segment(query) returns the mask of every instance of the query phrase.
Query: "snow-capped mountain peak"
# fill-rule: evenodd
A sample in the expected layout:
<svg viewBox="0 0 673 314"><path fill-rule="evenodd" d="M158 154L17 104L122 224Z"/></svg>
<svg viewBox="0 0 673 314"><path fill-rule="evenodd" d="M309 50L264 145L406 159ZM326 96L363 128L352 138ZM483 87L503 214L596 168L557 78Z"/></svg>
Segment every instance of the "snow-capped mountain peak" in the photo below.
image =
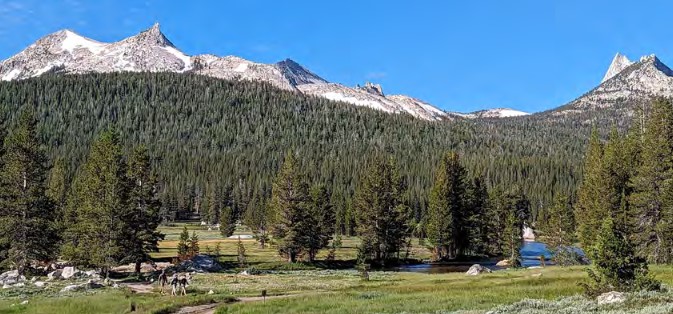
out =
<svg viewBox="0 0 673 314"><path fill-rule="evenodd" d="M621 54L622 53L617 53L613 59L608 69L601 82L602 83L610 79L629 66L633 64L633 62L629 60L626 56Z"/></svg>
<svg viewBox="0 0 673 314"><path fill-rule="evenodd" d="M162 32L157 22L150 28L135 35L116 42L108 43L99 42L80 35L70 30L64 30L45 36L17 54L0 63L0 79L4 81L30 78L49 72L65 74L118 72L127 71L167 72L190 73L224 79L262 81L279 88L375 109L391 113L406 113L418 118L429 120L453 119L459 115L445 112L425 102L412 97L400 95L386 96L380 85L367 82L364 86L349 87L336 83L331 83L290 59L273 64L256 63L236 56L221 57L209 54L190 56L179 50ZM504 116L512 116L508 112Z"/></svg>

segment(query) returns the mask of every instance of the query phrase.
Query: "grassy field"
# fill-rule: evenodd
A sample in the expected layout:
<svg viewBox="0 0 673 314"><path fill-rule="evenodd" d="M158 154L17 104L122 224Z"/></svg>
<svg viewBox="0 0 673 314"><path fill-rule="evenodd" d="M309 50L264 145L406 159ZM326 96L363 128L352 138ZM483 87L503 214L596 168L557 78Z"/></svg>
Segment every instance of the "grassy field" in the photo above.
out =
<svg viewBox="0 0 673 314"><path fill-rule="evenodd" d="M548 267L543 269L504 270L478 276L467 276L462 273L434 274L374 271L370 273L371 280L364 282L356 271L320 269L264 272L258 275L242 275L230 268L227 272L195 275L189 288L189 295L184 297L172 297L159 294L156 289L150 293L134 293L128 288L109 288L66 294L58 293L62 287L72 283L60 281L52 282L45 289L37 288L29 283L22 288L0 289L0 313L130 313L133 304L137 313L173 313L185 306L201 304L218 303L218 313L450 313L456 311L463 313L483 313L498 307L498 313L578 313L598 309L594 301L580 298L581 289L578 284L587 278L583 267ZM193 224L187 224L188 229L199 234L201 250L206 252L206 245L212 249L220 242L221 249L220 260L226 265L235 267L237 239L222 239L218 232ZM673 293L651 295L639 295L618 308L608 309L599 313L633 313L629 310L647 306L649 313L670 313L673 308ZM253 240L243 240L249 263L255 266L286 265L273 247L262 248ZM156 257L165 258L174 256L178 238L184 223L161 228L166 236ZM359 239L346 237L336 255L339 260L353 260ZM673 286L673 267L655 266L651 270L666 286ZM418 259L429 259L430 251L414 242L415 246L410 257ZM264 289L270 297L265 303L256 298ZM239 228L237 234L250 234L243 228ZM566 308L583 309L573 312L564 311ZM258 267L258 269L284 269L268 267ZM318 258L323 258L327 252L323 252Z"/></svg>
<svg viewBox="0 0 673 314"><path fill-rule="evenodd" d="M269 274L245 276L232 273L198 274L194 277L188 297L176 297L162 296L157 293L135 294L119 289L104 289L92 294L79 294L66 296L37 294L8 296L0 299L0 313L129 313L131 303L136 304L137 313L171 313L185 305L222 302L217 313L445 313L456 311L467 313L483 313L495 307L507 305L519 308L517 302L526 299L554 300L580 294L582 290L577 284L586 278L583 267L566 268L549 267L544 269L507 270L476 276L467 276L461 273L437 274L372 272L370 281L361 281L357 272L350 270L328 270L277 272ZM267 290L268 296L291 295L287 298L271 298L265 302L230 302L236 298L259 296L262 290ZM667 285L673 285L672 267L653 267L654 274ZM643 304L659 306L656 302L673 302L673 295L660 294L649 298ZM29 300L27 305L18 305L23 300Z"/></svg>
<svg viewBox="0 0 673 314"><path fill-rule="evenodd" d="M198 235L201 252L206 252L209 250L214 251L218 243L220 244L220 259L223 263L236 261L237 255L237 239L226 239L221 236L218 230L208 230L208 227L199 225L195 223L177 223L170 226L164 226L160 228L160 231L165 234L165 239L159 243L159 252L151 254L155 258L167 258L177 256L177 247L179 236L186 225L190 233L194 232ZM242 239L246 252L248 262L253 265L264 263L274 263L286 261L278 255L276 248L272 246L267 245L263 250L254 239ZM355 260L357 255L356 247L360 244L360 240L356 237L342 237L342 246L335 251L335 258L338 260ZM431 252L425 247L418 244L418 240L413 239L409 257L410 259L426 260L431 257ZM234 235L251 235L252 233L245 227L238 227ZM320 261L328 255L328 250L322 250L317 257Z"/></svg>

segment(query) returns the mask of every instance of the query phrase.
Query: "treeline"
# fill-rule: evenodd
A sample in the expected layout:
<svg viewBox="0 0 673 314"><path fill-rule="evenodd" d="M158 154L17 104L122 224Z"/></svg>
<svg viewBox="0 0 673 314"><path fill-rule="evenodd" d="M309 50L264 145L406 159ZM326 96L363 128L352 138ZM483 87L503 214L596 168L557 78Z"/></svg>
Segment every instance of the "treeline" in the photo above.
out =
<svg viewBox="0 0 673 314"><path fill-rule="evenodd" d="M575 190L581 174L581 161L589 130L580 125L530 118L478 121L427 122L404 115L394 115L276 89L266 84L241 81L226 81L198 76L163 73L118 73L42 77L14 82L0 82L0 108L8 127L20 106L26 103L36 108L40 140L46 144L48 157L62 159L65 190L69 189L97 134L111 127L118 130L122 151L128 155L136 145L145 145L162 181L158 190L162 205L162 216L166 220L184 218L197 211L210 223L217 223L224 216L236 219L264 215L273 190L273 179L280 168L286 150L291 147L309 185L323 185L328 191L338 234L353 234L357 231L356 186L360 185L360 176L379 152L384 152L398 163L400 178L408 189L400 198L410 209L412 220L421 221L428 216L430 190L434 180L434 168L447 150L461 154L463 166L491 191L518 181L522 193L529 197L533 219L560 193L568 194Z"/></svg>
<svg viewBox="0 0 673 314"><path fill-rule="evenodd" d="M412 209L403 200L408 188L402 179L397 163L385 153L375 156L361 177L355 191L356 230L362 241L359 251L359 260L380 263L393 259L407 258L413 234L427 234L437 260L453 259L468 256L507 255L516 267L519 260L519 252L523 239L523 226L530 221L530 202L516 186L506 191L495 190L489 193L481 178L469 176L456 153L451 152L444 155L436 169L435 182L432 189L427 219L414 220ZM293 153L289 151L274 182L268 214L261 217L270 217L261 223L250 220L245 223L251 226L257 226L256 234L264 239L268 227L281 255L293 263L300 257L312 262L318 251L339 240L334 227L334 217L330 202L330 191L320 184L310 188L303 172L299 167Z"/></svg>
<svg viewBox="0 0 673 314"><path fill-rule="evenodd" d="M97 268L106 274L112 266L124 263L135 263L138 272L141 262L149 260L149 252L157 250L157 243L164 237L156 230L161 220L160 211L161 205L157 195L157 182L147 150L142 146L135 147L129 157L123 155L118 134L113 131L104 131L92 145L86 160L77 173L72 184L68 184L63 159L53 163L47 158L40 137L32 107L24 107L15 126L4 139L0 170L0 257L3 267L17 269L21 274L61 257L76 265Z"/></svg>

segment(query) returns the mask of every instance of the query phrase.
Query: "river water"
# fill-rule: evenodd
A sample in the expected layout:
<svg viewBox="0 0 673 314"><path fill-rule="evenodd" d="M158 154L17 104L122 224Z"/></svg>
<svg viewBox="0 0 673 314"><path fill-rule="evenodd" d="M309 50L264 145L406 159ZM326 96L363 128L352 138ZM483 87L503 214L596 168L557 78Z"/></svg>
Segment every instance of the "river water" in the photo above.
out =
<svg viewBox="0 0 673 314"><path fill-rule="evenodd" d="M503 258L493 258L484 260L470 261L450 262L431 264L426 264L406 265L390 269L391 271L433 273L466 272L473 264L479 264L494 270L503 269L500 267L496 266L496 263ZM540 242L525 242L520 251L521 254L523 267L527 267L540 266L540 255L544 256L547 264L549 264L549 260L552 256L552 254L547 248L545 244Z"/></svg>

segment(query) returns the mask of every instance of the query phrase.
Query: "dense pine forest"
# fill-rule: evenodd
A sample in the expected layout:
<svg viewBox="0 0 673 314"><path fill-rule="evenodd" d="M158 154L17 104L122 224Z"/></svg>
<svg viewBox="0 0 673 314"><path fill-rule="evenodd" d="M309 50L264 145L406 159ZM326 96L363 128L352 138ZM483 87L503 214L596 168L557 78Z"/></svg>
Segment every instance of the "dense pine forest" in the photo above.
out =
<svg viewBox="0 0 673 314"><path fill-rule="evenodd" d="M122 147L127 153L139 145L144 145L157 166L163 217L170 221L195 210L212 223L218 221L219 209L229 205L238 218L264 212L271 195L272 182L287 152L292 152L311 185L323 185L329 190L338 230L342 233L354 233L356 219L354 194L362 174L376 156L387 155L397 161L401 177L408 189L402 198L418 221L426 216L435 168L447 151L458 152L470 178L482 178L489 189L510 185L516 182L531 201L533 217L548 206L557 194L572 195L580 180L584 150L590 131L588 123L566 121L538 116L497 120L427 122L402 114L391 114L280 90L263 83L221 80L191 75L135 73L47 76L21 81L0 83L0 108L8 128L22 106L35 107L41 139L51 160L59 160L66 175L65 191L81 168L95 136L112 126L118 131Z"/></svg>

